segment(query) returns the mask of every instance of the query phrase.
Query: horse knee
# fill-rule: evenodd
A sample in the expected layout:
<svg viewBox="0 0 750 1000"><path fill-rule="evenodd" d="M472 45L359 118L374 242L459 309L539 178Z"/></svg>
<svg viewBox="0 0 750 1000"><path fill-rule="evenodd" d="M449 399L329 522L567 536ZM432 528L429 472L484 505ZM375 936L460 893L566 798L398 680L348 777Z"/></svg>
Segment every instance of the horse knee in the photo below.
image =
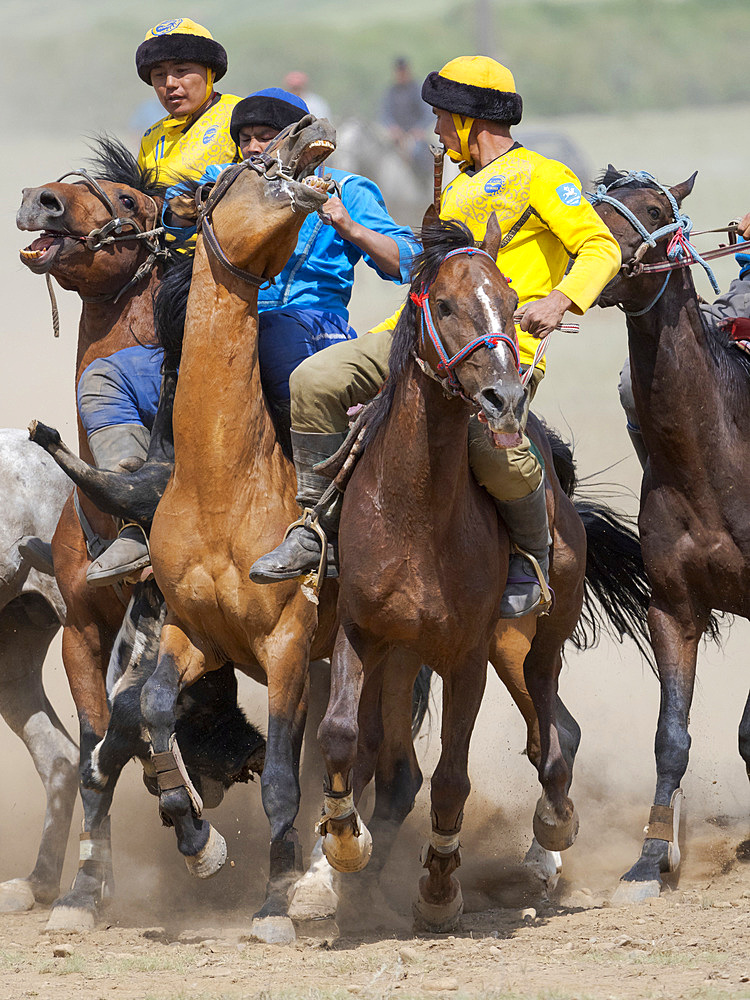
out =
<svg viewBox="0 0 750 1000"><path fill-rule="evenodd" d="M318 733L318 737L321 750L331 773L348 774L356 759L359 734L359 728L356 723L345 719L334 719L326 717L321 724Z"/></svg>
<svg viewBox="0 0 750 1000"><path fill-rule="evenodd" d="M160 666L146 682L143 687L140 698L141 714L147 727L157 729L166 727L171 730L175 723L175 709L178 692L178 682L177 673L172 664L163 671Z"/></svg>

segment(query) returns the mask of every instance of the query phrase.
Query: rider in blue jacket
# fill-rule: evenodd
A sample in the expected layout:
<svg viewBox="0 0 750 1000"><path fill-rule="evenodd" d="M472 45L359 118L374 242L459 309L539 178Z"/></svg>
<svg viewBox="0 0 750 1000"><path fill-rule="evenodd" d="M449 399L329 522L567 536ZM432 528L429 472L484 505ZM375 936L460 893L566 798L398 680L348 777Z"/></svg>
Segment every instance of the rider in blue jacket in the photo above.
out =
<svg viewBox="0 0 750 1000"><path fill-rule="evenodd" d="M408 282L412 258L421 249L411 230L396 223L388 213L379 189L368 178L331 168L324 172L336 182L337 190L319 213L308 216L301 227L295 251L274 284L259 293L259 358L264 391L272 404L289 400L289 375L305 358L336 342L357 337L347 319L356 263L362 259L384 279L400 283ZM162 352L136 346L95 362L83 373L78 390L79 413L87 433L107 444L107 468L115 468L119 462L132 457L145 457L151 423L158 403L158 378ZM230 131L244 158L260 152L284 128L310 113L301 98L274 87L250 95L234 107ZM88 568L87 579L93 586L106 586L147 566L148 552L141 528L126 525L115 542ZM178 183L167 191L163 221L168 231L185 241L196 231L191 224L180 225L172 210L184 189ZM224 166L210 166L200 180L204 183L216 180Z"/></svg>

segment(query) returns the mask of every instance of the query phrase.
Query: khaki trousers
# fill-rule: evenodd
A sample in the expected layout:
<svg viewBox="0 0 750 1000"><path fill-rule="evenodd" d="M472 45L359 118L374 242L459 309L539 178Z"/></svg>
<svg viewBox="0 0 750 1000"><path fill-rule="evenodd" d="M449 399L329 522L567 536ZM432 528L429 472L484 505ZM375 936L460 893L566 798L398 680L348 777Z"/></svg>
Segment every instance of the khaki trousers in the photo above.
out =
<svg viewBox="0 0 750 1000"><path fill-rule="evenodd" d="M388 374L388 362L392 338L392 330L365 334L353 340L332 345L304 360L290 375L291 429L301 433L332 433L347 431L349 419L346 411L351 407L368 402L376 396ZM536 452L524 431L521 443L513 449L495 449L482 426L474 416L469 424L469 444L470 464L477 481L495 498L503 500L521 499L534 491L542 481L543 469ZM530 403L544 374L536 368L528 385Z"/></svg>

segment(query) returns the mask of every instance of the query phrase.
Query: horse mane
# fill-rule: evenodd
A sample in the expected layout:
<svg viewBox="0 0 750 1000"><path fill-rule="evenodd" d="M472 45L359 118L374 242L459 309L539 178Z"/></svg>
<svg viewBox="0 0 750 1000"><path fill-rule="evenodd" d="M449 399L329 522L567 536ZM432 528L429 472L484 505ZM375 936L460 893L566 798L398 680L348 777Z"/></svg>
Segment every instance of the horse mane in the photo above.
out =
<svg viewBox="0 0 750 1000"><path fill-rule="evenodd" d="M154 322L158 345L165 351L164 364L165 370L174 370L179 366L181 354L188 298L192 278L194 259L193 254L184 253L179 260L166 270L154 297Z"/></svg>
<svg viewBox="0 0 750 1000"><path fill-rule="evenodd" d="M92 155L87 162L93 176L97 179L125 185L151 197L163 197L167 185L158 181L155 171L140 166L131 152L119 139L106 133L102 133L92 137L89 145Z"/></svg>
<svg viewBox="0 0 750 1000"><path fill-rule="evenodd" d="M706 321L703 312L698 310L709 354L717 369L717 376L723 384L728 385L734 396L738 405L747 407L748 385L750 378L750 356L742 350L732 341L728 331ZM594 182L607 186L628 176L628 171L618 171L610 164ZM632 178L629 182L620 187L634 189L652 188L659 190L653 183L643 179ZM689 270L686 269L691 291L697 296Z"/></svg>
<svg viewBox="0 0 750 1000"><path fill-rule="evenodd" d="M367 428L363 442L365 447L371 442L386 419L392 405L398 383L412 358L417 334L417 307L411 299L411 292L416 288L427 286L434 280L445 257L452 250L478 245L468 227L462 223L451 220L439 220L438 224L423 228L418 235L423 245L423 251L415 257L410 273L410 290L394 331L389 358L389 374L380 393L368 406Z"/></svg>

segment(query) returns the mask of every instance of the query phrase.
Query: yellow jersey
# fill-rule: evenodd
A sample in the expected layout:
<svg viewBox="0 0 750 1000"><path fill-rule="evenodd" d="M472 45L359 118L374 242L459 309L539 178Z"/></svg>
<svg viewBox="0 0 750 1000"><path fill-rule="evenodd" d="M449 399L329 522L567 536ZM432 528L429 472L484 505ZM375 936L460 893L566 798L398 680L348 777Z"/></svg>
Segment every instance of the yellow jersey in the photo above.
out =
<svg viewBox="0 0 750 1000"><path fill-rule="evenodd" d="M238 159L238 149L230 134L230 122L233 109L241 98L231 95L221 95L218 101L205 111L187 130L179 120L168 117L156 123L143 134L138 159L138 165L156 170L160 183L173 183L181 177L196 179L200 178L208 166L230 163Z"/></svg>
<svg viewBox="0 0 750 1000"><path fill-rule="evenodd" d="M519 307L544 297L555 288L572 300L571 312L583 314L622 265L619 244L582 194L580 181L568 167L516 144L476 173L462 172L446 186L442 196L440 217L465 223L479 242L483 239L491 212L497 215L503 235L496 263L519 297ZM539 340L517 327L521 364L532 364ZM373 329L377 331L395 327L400 311ZM536 366L545 369L543 358Z"/></svg>

